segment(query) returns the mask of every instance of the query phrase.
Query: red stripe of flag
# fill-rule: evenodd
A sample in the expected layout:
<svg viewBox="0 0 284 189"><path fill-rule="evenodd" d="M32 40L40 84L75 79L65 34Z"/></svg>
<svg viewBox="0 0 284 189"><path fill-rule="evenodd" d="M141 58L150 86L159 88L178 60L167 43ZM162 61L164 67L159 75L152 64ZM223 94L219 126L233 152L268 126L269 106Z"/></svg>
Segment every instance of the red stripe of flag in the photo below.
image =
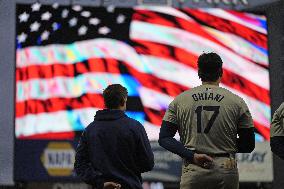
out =
<svg viewBox="0 0 284 189"><path fill-rule="evenodd" d="M207 14L199 10L193 9L185 9L186 12L193 16L200 21L206 23L212 27L213 27L220 31L232 33L238 36L240 36L251 42L251 43L259 46L265 49L267 49L267 39L266 35L253 30L245 26L235 22L228 20L209 14Z"/></svg>
<svg viewBox="0 0 284 189"><path fill-rule="evenodd" d="M190 89L189 88L185 86L169 81L165 80L162 79L153 75L140 72L133 68L129 67L129 71L133 77L137 79L140 84L144 87L149 88L153 90L155 90L161 93L167 94L168 95L174 97L178 95L186 90Z"/></svg>
<svg viewBox="0 0 284 189"><path fill-rule="evenodd" d="M270 140L270 129L266 127L260 123L254 120L254 125L255 127L259 132L266 140Z"/></svg>
<svg viewBox="0 0 284 189"><path fill-rule="evenodd" d="M72 109L93 108L103 109L104 107L104 103L102 95L98 94L85 94L81 96L76 98L50 98L46 100L40 100L32 99L16 103L16 117L21 117L30 114L47 113L59 111L67 111Z"/></svg>
<svg viewBox="0 0 284 189"><path fill-rule="evenodd" d="M82 74L90 72L103 72L120 73L119 66L118 67L119 62L115 59L108 58L110 59L108 59L92 58L87 61L87 64L82 62L80 62L73 64L62 64L56 63L48 65L34 65L16 69L16 81L25 81L31 79L49 79L57 76L74 77L75 75Z"/></svg>
<svg viewBox="0 0 284 189"><path fill-rule="evenodd" d="M165 110L156 110L146 107L144 107L144 110L146 114L147 118L152 124L160 126L162 124L162 120L165 113Z"/></svg>
<svg viewBox="0 0 284 189"><path fill-rule="evenodd" d="M20 136L16 137L19 139L26 140L54 140L52 139L61 140L73 140L75 135L76 134L72 131L70 132L57 132L51 133L35 134L27 136Z"/></svg>
<svg viewBox="0 0 284 189"><path fill-rule="evenodd" d="M248 15L250 13L245 13L232 10L226 10L227 12L233 15L246 22L251 23L252 23L257 26L260 26L260 21L259 21L255 18Z"/></svg>

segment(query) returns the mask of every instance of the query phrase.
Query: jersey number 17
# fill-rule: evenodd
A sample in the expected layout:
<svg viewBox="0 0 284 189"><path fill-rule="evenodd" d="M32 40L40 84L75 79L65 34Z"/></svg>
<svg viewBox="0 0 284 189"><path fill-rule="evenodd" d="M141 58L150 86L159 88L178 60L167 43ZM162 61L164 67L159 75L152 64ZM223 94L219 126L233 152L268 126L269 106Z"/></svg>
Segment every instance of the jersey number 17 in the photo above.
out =
<svg viewBox="0 0 284 189"><path fill-rule="evenodd" d="M195 112L197 115L197 132L200 133L203 131L201 131L202 127L202 112L205 111L213 111L213 114L209 120L206 127L205 128L203 132L206 133L209 133L210 130L214 123L214 122L216 119L219 113L219 110L220 106L198 106L195 111Z"/></svg>

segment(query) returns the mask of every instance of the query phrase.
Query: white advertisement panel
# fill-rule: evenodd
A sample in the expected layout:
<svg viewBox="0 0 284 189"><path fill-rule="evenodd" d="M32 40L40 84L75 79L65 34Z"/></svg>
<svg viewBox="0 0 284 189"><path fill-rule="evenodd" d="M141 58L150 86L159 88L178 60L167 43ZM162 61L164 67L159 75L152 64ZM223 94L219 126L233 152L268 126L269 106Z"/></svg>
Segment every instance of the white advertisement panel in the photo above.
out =
<svg viewBox="0 0 284 189"><path fill-rule="evenodd" d="M251 153L237 154L238 165L239 173L239 178L240 182L272 182L273 180L273 172L272 153L270 147L269 142L257 142L256 145L255 150Z"/></svg>

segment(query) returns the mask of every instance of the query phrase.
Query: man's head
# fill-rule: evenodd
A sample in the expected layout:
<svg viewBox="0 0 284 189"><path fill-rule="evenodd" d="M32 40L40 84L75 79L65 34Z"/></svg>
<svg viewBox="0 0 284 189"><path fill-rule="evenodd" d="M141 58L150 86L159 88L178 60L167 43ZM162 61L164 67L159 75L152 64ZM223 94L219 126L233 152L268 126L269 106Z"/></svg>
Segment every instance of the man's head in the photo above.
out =
<svg viewBox="0 0 284 189"><path fill-rule="evenodd" d="M202 82L215 82L220 80L222 76L223 72L222 67L222 62L223 64L221 57L217 54L212 52L210 53L204 53L199 56L198 61L198 75Z"/></svg>
<svg viewBox="0 0 284 189"><path fill-rule="evenodd" d="M119 84L111 84L113 85L109 85L103 92L103 95L104 101L106 108L111 109L115 109L126 110L126 106L127 96L128 93L126 88Z"/></svg>

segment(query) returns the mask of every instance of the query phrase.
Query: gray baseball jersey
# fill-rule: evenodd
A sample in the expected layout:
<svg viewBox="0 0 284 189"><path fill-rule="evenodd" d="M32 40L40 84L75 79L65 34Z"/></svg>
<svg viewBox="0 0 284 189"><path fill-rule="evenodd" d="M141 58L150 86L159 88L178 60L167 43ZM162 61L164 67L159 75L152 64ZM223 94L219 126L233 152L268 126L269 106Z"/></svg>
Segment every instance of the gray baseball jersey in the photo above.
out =
<svg viewBox="0 0 284 189"><path fill-rule="evenodd" d="M270 133L270 137L279 136L284 136L284 101L280 106L275 112L273 116L272 122L271 125Z"/></svg>
<svg viewBox="0 0 284 189"><path fill-rule="evenodd" d="M252 118L249 110L243 99L226 89L213 85L202 85L186 91L176 97L170 104L164 116L163 120L171 122L178 125L178 130L181 142L188 148L204 153L237 153L237 132L238 128L250 128L254 127Z"/></svg>

